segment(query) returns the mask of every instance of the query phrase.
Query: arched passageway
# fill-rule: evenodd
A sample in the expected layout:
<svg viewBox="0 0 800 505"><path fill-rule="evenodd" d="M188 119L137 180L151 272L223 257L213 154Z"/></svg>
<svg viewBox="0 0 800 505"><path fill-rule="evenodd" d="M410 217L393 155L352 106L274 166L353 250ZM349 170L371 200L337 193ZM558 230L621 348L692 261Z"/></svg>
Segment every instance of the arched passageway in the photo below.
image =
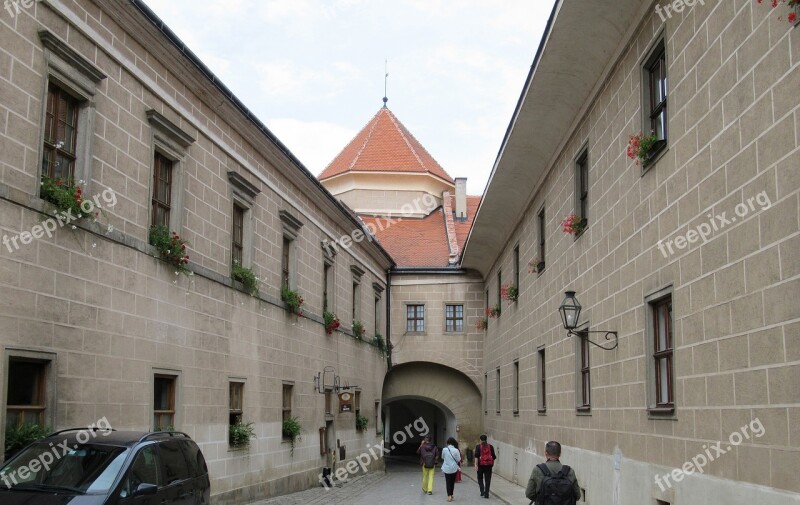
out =
<svg viewBox="0 0 800 505"><path fill-rule="evenodd" d="M457 439L463 450L475 444L481 431L481 395L473 381L460 371L437 363L414 362L397 365L388 374L383 387L383 406L384 438L386 447L392 448L391 455L407 455L414 454L423 435L429 432L435 444L442 446L450 435Z"/></svg>

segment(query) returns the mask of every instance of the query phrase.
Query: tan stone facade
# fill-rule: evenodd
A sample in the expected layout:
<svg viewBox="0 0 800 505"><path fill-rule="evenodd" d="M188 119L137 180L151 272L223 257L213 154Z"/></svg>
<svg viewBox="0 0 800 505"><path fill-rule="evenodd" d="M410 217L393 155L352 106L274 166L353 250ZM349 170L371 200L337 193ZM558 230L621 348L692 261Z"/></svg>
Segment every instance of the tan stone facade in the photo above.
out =
<svg viewBox="0 0 800 505"><path fill-rule="evenodd" d="M484 245L473 243L482 227L494 226L490 217L493 187L503 183L496 170L466 248L464 264L489 264L483 275L492 303L497 298L499 271L503 285L511 280L514 246L519 245L521 270L519 302L504 303L501 318L491 321L484 345L484 370L488 375L486 429L501 452L497 472L524 485L534 465L542 460L545 441L557 439L565 446L562 460L575 468L589 504L636 503L800 503L798 423L800 419L800 356L797 344L800 317L798 265L800 190L800 100L796 97L800 75L800 32L768 7L753 1L699 1L662 23L649 2L642 2L633 13L622 11L634 2L579 7L568 0L554 17L553 39L565 26L617 18L631 19L630 30L591 91L565 136L552 146L556 156L540 160L544 169L496 255L469 256ZM644 64L662 36L665 43L669 90L668 147L645 171L624 155L628 137L642 129ZM618 330L619 348L607 352L590 346L590 408L583 410L580 338L568 336L557 311L567 289L575 290L590 330ZM654 329L657 302L671 297L673 409L649 409L657 404ZM523 96L507 143L524 146L546 133L531 122L539 117L525 113L557 83L536 81L554 65L547 52L560 50L551 40L532 78L534 83ZM579 213L578 168L583 150L588 151L588 228L577 238L561 231L560 222L571 212ZM720 440L724 455L709 451L714 458L701 472L673 477L661 487L653 478L683 467ZM497 163L510 174L530 174L531 167L509 147ZM545 271L527 274L527 262L540 256L541 238L538 215L544 208ZM600 42L582 39L583 51Z"/></svg>
<svg viewBox="0 0 800 505"><path fill-rule="evenodd" d="M351 337L352 316L364 322L369 340L385 325L386 272L392 261L377 245L365 241L328 259L320 243L350 234L359 225L259 123L248 119L238 103L203 75L147 17L131 2L81 2L41 2L0 23L0 153L0 226L3 236L16 237L49 218L55 208L39 198L39 176L49 136L45 131L48 90L59 89L78 110L75 179L85 179L84 196L97 195L110 188L116 196L116 205L106 205L98 224L84 220L56 229L52 236L4 244L0 257L0 328L3 426L35 420L54 428L85 426L104 416L117 429L149 430L162 422L194 437L207 457L215 502L233 503L317 485L317 476L329 458L321 454L321 428L326 428L325 395L315 391L315 375L330 366L344 383L360 390L361 413L370 420L367 431L356 432L354 414L339 414L333 401L328 433L331 449L344 447L350 459L367 444L380 443L375 424L386 367L385 357L374 347ZM178 275L147 243L152 210L154 158L168 157L173 170L170 227L189 242L191 276ZM261 279L261 295L252 298L231 281L234 204L244 210L243 260ZM41 410L21 413L8 407L7 392L22 382L19 363L30 363L42 373ZM230 383L243 383L242 418L253 423L257 436L247 449L233 450L228 441ZM284 240L289 238L288 283L305 298L303 318L288 313L280 297ZM304 431L293 452L281 433L285 386L290 386L290 415L299 419ZM327 283L329 308L340 315L343 331L327 336L322 321L325 260L331 264ZM162 386L168 381L173 399L161 418L154 411L154 390Z"/></svg>

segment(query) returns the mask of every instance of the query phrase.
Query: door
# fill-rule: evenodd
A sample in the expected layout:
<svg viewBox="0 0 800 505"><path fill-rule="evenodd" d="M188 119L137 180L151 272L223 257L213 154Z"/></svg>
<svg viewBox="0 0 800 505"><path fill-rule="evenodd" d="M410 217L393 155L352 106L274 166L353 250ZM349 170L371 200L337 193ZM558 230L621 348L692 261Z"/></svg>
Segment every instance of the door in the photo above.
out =
<svg viewBox="0 0 800 505"><path fill-rule="evenodd" d="M160 505L163 498L160 491L163 485L161 465L158 452L155 445L150 445L141 449L135 457L123 480L118 492L116 493L120 505ZM155 486L159 491L154 494L137 496L136 492L143 484Z"/></svg>
<svg viewBox="0 0 800 505"><path fill-rule="evenodd" d="M178 440L168 440L157 444L161 463L165 492L163 505L195 505L195 494L190 473L190 464L185 457Z"/></svg>

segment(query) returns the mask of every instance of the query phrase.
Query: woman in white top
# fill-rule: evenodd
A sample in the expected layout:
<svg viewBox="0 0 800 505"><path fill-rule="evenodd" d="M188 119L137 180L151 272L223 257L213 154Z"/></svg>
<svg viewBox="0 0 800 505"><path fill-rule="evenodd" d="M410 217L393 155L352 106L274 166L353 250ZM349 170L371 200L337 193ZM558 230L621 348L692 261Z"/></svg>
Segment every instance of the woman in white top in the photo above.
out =
<svg viewBox="0 0 800 505"><path fill-rule="evenodd" d="M442 470L445 476L447 493L449 502L453 501L456 474L459 468L459 464L461 460L460 451L455 447L457 443L455 439L451 437L447 439L447 446L443 449L441 454L442 460Z"/></svg>

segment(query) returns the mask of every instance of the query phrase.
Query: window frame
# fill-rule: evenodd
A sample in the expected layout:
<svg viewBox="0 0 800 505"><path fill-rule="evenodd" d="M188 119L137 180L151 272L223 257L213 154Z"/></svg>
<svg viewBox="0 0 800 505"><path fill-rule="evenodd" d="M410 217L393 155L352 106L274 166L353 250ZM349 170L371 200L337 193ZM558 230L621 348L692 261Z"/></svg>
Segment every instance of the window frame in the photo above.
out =
<svg viewBox="0 0 800 505"><path fill-rule="evenodd" d="M537 213L538 236L539 240L538 247L538 255L541 265L542 263L544 268L538 269L538 263L536 266L540 276L546 267L546 261L545 257L546 251L546 213L545 206L542 205Z"/></svg>
<svg viewBox="0 0 800 505"><path fill-rule="evenodd" d="M56 412L57 362L57 355L53 353L16 349L6 349L0 369L3 370L1 395L3 408L0 412L0 419L3 427L7 426L9 413L8 396L10 365L11 361L25 361L39 363L44 366L44 379L40 387L45 390L40 391L41 401L40 426L55 426ZM5 453L4 438L0 436L0 454Z"/></svg>
<svg viewBox="0 0 800 505"><path fill-rule="evenodd" d="M292 414L294 389L294 382L283 381L281 390L282 394L282 423L291 418ZM282 441L287 441L291 439L285 436L282 430Z"/></svg>
<svg viewBox="0 0 800 505"><path fill-rule="evenodd" d="M656 419L676 419L677 413L677 391L675 387L675 361L674 306L673 288L671 285L645 296L646 345L647 359L647 405L648 417ZM659 308L665 305L669 305L669 317L665 326L668 330L667 339L668 347L660 350L658 346L659 332ZM661 359L667 359L667 390L670 402L660 402L659 389L662 383L658 366Z"/></svg>
<svg viewBox="0 0 800 505"><path fill-rule="evenodd" d="M151 174L149 191L150 215L148 222L151 226L155 222L154 207L156 188L156 166L159 155L171 163L170 172L171 182L169 200L169 218L166 226L172 231L181 234L183 214L184 186L185 179L184 170L187 149L196 140L156 110L151 109L146 112L147 120L150 125L151 165Z"/></svg>
<svg viewBox="0 0 800 505"><path fill-rule="evenodd" d="M650 160L646 165L642 162L641 174L643 175L652 168L668 149L669 143L669 99L668 48L663 30L654 40L640 63L641 79L641 116L642 132L647 132L655 131L653 127L655 119L663 113L663 138L659 139L651 150ZM663 91L664 99L654 104L652 93L653 88L652 84L653 80L652 70L655 64L663 63Z"/></svg>
<svg viewBox="0 0 800 505"><path fill-rule="evenodd" d="M245 247L244 240L245 214L248 211L235 201L232 208L232 210L231 255L231 263L245 266L244 259L244 251Z"/></svg>
<svg viewBox="0 0 800 505"><path fill-rule="evenodd" d="M512 364L512 379L513 383L512 406L512 411L515 416L519 416L520 410L520 400L519 363L519 359L515 359Z"/></svg>
<svg viewBox="0 0 800 505"><path fill-rule="evenodd" d="M84 181L83 185L84 194L89 194L92 179L94 127L96 110L95 97L99 83L107 77L100 69L73 49L65 42L48 30L42 30L37 33L43 49L43 57L46 67L41 91L42 101L40 117L40 127L37 158L39 178L34 179L36 185L34 194L40 195L40 182L44 164L48 101L50 88L54 86L76 101L76 124L74 140L74 165L71 176L74 181Z"/></svg>
<svg viewBox="0 0 800 505"><path fill-rule="evenodd" d="M161 225L171 229L171 225L173 182L174 161L156 150L154 154L152 191L150 215L150 227ZM166 186L166 195L164 200L162 201L159 194L159 188L162 181ZM163 222L157 220L159 209L163 209L166 218ZM166 172L167 177L163 177Z"/></svg>
<svg viewBox="0 0 800 505"><path fill-rule="evenodd" d="M514 286L517 290L518 298L520 293L520 245L518 241L514 246L512 253L513 265L513 272Z"/></svg>
<svg viewBox="0 0 800 505"><path fill-rule="evenodd" d="M303 226L302 222L293 216L286 210L280 210L279 215L282 225L281 268L279 280L279 288L286 288L297 291L297 240Z"/></svg>
<svg viewBox="0 0 800 505"><path fill-rule="evenodd" d="M54 82L50 82L47 91L45 105L45 119L42 152L42 164L40 169L42 176L47 176L52 179L58 179L76 181L75 174L75 168L77 156L78 126L81 102ZM65 132L67 127L72 128L72 135L63 140L68 140L72 150L65 149L61 139L58 139L61 121L59 118L62 112L60 106L63 102L68 111L72 109L73 120L71 125L65 122ZM57 172L59 155L70 162L66 175ZM48 162L46 170L44 165L45 159L56 160ZM50 110L51 102L53 106L52 115ZM49 152L50 156L46 156Z"/></svg>
<svg viewBox="0 0 800 505"><path fill-rule="evenodd" d="M496 375L495 373L496 378L495 397L495 407L496 415L501 415L501 371L499 365L496 369Z"/></svg>
<svg viewBox="0 0 800 505"><path fill-rule="evenodd" d="M153 401L151 402L152 410L152 431L167 431L170 426L173 430L177 429L178 421L177 422L178 410L178 376L173 373L165 373L162 371L154 371L153 376L153 387L151 388L153 396ZM155 389L156 381L160 379L170 381L170 388L168 396L168 405L172 408L162 409L156 409L156 402ZM172 421L171 424L163 425L163 416L170 416ZM159 422L155 422L158 416Z"/></svg>
<svg viewBox="0 0 800 505"><path fill-rule="evenodd" d="M537 349L537 370L538 374L537 387L537 410L540 415L546 414L547 410L547 397L546 352L546 348L543 346Z"/></svg>
<svg viewBox="0 0 800 505"><path fill-rule="evenodd" d="M426 307L424 303L409 302L405 304L406 311L406 334L423 334L426 330L425 317ZM417 329L419 325L415 324L411 327L414 329L409 329L409 323L412 321L416 322L421 321L421 329ZM414 317L410 319L410 311L413 307Z"/></svg>
<svg viewBox="0 0 800 505"><path fill-rule="evenodd" d="M234 247L241 246L240 266L247 268L252 268L253 262L253 213L256 198L260 190L235 171L228 171L228 178L231 189L230 195L231 205L231 243L230 261L232 265L235 258ZM236 211L237 207L241 213L241 243L235 245Z"/></svg>
<svg viewBox="0 0 800 505"><path fill-rule="evenodd" d="M589 342L589 323L585 322L580 329L575 330L576 335L575 339L576 375L576 412L580 414L589 414L591 411L591 345Z"/></svg>
<svg viewBox="0 0 800 505"><path fill-rule="evenodd" d="M445 333L465 333L465 316L464 318L465 308L464 303L450 302L445 303L444 313L445 317L445 327L444 329ZM461 317L458 317L458 306L461 310ZM452 318L450 315L449 309L453 307ZM457 329L457 323L460 321L461 329ZM450 325L451 321L453 324L451 329Z"/></svg>
<svg viewBox="0 0 800 505"><path fill-rule="evenodd" d="M584 229L577 236L582 235L588 227L589 222L588 218L589 208L589 153L588 146L584 145L580 150L574 161L575 183L575 212L581 219L584 224Z"/></svg>
<svg viewBox="0 0 800 505"><path fill-rule="evenodd" d="M235 423L233 416L238 416L239 422L242 422L244 417L244 406L245 384L245 380L240 378L229 378L229 389L228 387L229 395L229 426L233 426ZM234 396L234 389L239 389L238 396L238 409L234 404L235 397Z"/></svg>
<svg viewBox="0 0 800 505"><path fill-rule="evenodd" d="M501 307L502 307L502 269L498 269L497 276L497 305ZM499 316L498 314L498 318L499 320ZM501 313L502 315L502 310Z"/></svg>

